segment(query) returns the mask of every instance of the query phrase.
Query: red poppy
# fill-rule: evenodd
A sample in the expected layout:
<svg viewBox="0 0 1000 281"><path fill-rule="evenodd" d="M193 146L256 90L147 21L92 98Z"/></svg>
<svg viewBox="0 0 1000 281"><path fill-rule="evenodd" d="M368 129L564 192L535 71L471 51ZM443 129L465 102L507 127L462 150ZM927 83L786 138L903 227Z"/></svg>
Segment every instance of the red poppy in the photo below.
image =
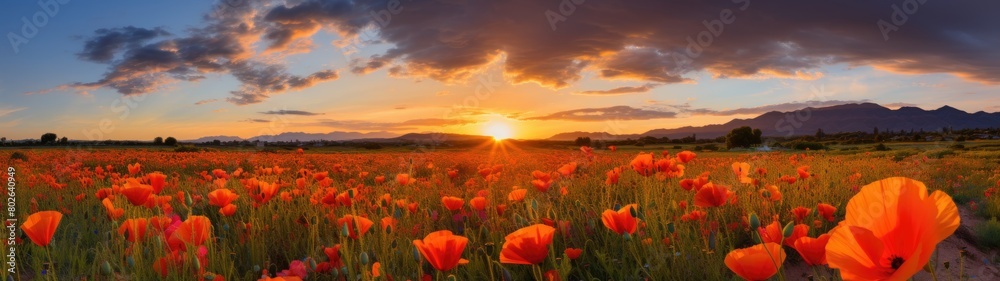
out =
<svg viewBox="0 0 1000 281"><path fill-rule="evenodd" d="M799 176L799 178L804 179L809 178L811 175L809 171L809 166L802 166L796 169Z"/></svg>
<svg viewBox="0 0 1000 281"><path fill-rule="evenodd" d="M802 223L809 214L810 214L811 210L807 208L801 206L792 209L791 211L793 215L795 218L795 223L797 224Z"/></svg>
<svg viewBox="0 0 1000 281"><path fill-rule="evenodd" d="M522 228L506 236L500 255L500 262L508 264L521 264L528 265L537 264L543 262L548 255L548 247L552 241L555 228L542 224L537 224Z"/></svg>
<svg viewBox="0 0 1000 281"><path fill-rule="evenodd" d="M620 235L627 233L631 234L636 231L638 224L638 219L632 215L632 210L638 206L635 204L631 204L623 207L617 211L609 210L605 210L602 214L602 222L606 227Z"/></svg>
<svg viewBox="0 0 1000 281"><path fill-rule="evenodd" d="M711 183L708 183L701 188L695 195L694 204L696 206L705 208L710 207L718 207L726 204L730 196L730 190L725 186L719 185L717 186Z"/></svg>
<svg viewBox="0 0 1000 281"><path fill-rule="evenodd" d="M224 207L231 204L231 203L240 196L228 189L224 188L220 188L208 193L209 203L211 205L219 207Z"/></svg>
<svg viewBox="0 0 1000 281"><path fill-rule="evenodd" d="M515 189L508 194L508 200L510 201L514 201L519 202L523 200L525 198L527 191L526 189Z"/></svg>
<svg viewBox="0 0 1000 281"><path fill-rule="evenodd" d="M727 254L724 261L727 267L737 275L745 280L753 281L762 280L766 280L775 275L783 263L786 257L785 253L779 244L773 243L763 243L747 248L737 249Z"/></svg>
<svg viewBox="0 0 1000 281"><path fill-rule="evenodd" d="M459 264L463 264L469 262L461 258L461 256L469 240L462 236L455 236L451 231L445 230L430 233L421 240L414 240L412 242L421 255L436 269L440 271L447 271L453 268Z"/></svg>
<svg viewBox="0 0 1000 281"><path fill-rule="evenodd" d="M125 186L122 190L122 194L125 195L129 202L135 206L141 206L145 204L149 197L153 192L153 188L151 186L142 184L135 179L128 179Z"/></svg>
<svg viewBox="0 0 1000 281"><path fill-rule="evenodd" d="M579 258L583 251L582 249L576 248L567 248L564 250L564 254L571 260L575 260Z"/></svg>
<svg viewBox="0 0 1000 281"><path fill-rule="evenodd" d="M678 159L683 163L687 163L696 158L696 154L694 152L688 151L683 151L677 154L677 159Z"/></svg>
<svg viewBox="0 0 1000 281"><path fill-rule="evenodd" d="M126 219L118 229L119 235L123 235L127 241L131 242L135 242L140 241L144 238L148 228L148 224L147 219L143 218L136 219Z"/></svg>
<svg viewBox="0 0 1000 281"><path fill-rule="evenodd" d="M830 234L821 234L818 238L804 237L799 238L794 242L792 247L797 251L806 263L812 266L827 264L826 257L826 246L831 236Z"/></svg>
<svg viewBox="0 0 1000 281"><path fill-rule="evenodd" d="M159 172L155 172L147 175L149 179L150 185L152 187L155 194L160 194L165 185L166 175Z"/></svg>
<svg viewBox="0 0 1000 281"><path fill-rule="evenodd" d="M211 236L211 222L207 217L201 216L189 216L184 222L180 223L179 227L172 233L168 239L168 243L173 250L183 250L189 246L202 246Z"/></svg>
<svg viewBox="0 0 1000 281"><path fill-rule="evenodd" d="M368 232L369 230L374 224L371 220L363 217L351 215L345 215L341 218L337 219L337 223L338 227L343 228L345 224L347 226L348 234L350 238L356 239Z"/></svg>
<svg viewBox="0 0 1000 281"><path fill-rule="evenodd" d="M475 197L469 201L470 206L474 209L478 211L482 211L485 210L486 206L487 206L488 202L486 198L481 196L477 196L479 197Z"/></svg>
<svg viewBox="0 0 1000 281"><path fill-rule="evenodd" d="M219 213L224 216L231 216L236 213L237 207L237 206L233 204L229 204L219 209Z"/></svg>
<svg viewBox="0 0 1000 281"><path fill-rule="evenodd" d="M442 203L448 210L453 211L457 211L461 210L465 202L462 198L454 197L450 196L446 196L441 198Z"/></svg>
<svg viewBox="0 0 1000 281"><path fill-rule="evenodd" d="M641 153L632 160L630 164L634 171L638 173L643 176L649 176L653 175L656 170L652 154Z"/></svg>
<svg viewBox="0 0 1000 281"><path fill-rule="evenodd" d="M823 218L829 222L833 222L834 220L834 213L836 212L837 208L829 204L824 203L820 203L817 207L817 211Z"/></svg>
<svg viewBox="0 0 1000 281"><path fill-rule="evenodd" d="M23 232L30 238L32 242L39 246L45 247L51 243L52 238L60 223L63 214L57 211L41 211L29 215L27 219L20 227Z"/></svg>

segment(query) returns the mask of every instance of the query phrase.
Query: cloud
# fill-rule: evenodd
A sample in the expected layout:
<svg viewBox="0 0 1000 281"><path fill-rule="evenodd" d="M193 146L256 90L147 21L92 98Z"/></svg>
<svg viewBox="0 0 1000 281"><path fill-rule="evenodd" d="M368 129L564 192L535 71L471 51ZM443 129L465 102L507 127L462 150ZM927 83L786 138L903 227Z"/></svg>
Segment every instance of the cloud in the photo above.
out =
<svg viewBox="0 0 1000 281"><path fill-rule="evenodd" d="M427 118L425 119L415 119L398 122L380 122L356 120L322 120L312 125L323 126L340 129L368 131L383 131L381 130L396 131L413 130L425 127L437 127L463 125L478 123L478 121L467 119L453 119Z"/></svg>
<svg viewBox="0 0 1000 281"><path fill-rule="evenodd" d="M270 123L271 121L272 120L261 119L257 119L249 118L247 119L241 120L241 122L260 123Z"/></svg>
<svg viewBox="0 0 1000 281"><path fill-rule="evenodd" d="M903 107L917 107L917 105L912 103L898 102L893 103L883 104L884 107L891 108L895 108L897 109Z"/></svg>
<svg viewBox="0 0 1000 281"><path fill-rule="evenodd" d="M197 105L201 105L210 103L218 101L218 99L206 99L204 100L200 100L193 104Z"/></svg>
<svg viewBox="0 0 1000 281"><path fill-rule="evenodd" d="M258 112L262 114L273 115L297 115L308 116L323 115L323 113L315 113L306 111L296 110L270 110L272 111Z"/></svg>
<svg viewBox="0 0 1000 281"><path fill-rule="evenodd" d="M649 91L658 86L657 84L647 84L639 86L629 86L619 87L607 90L591 90L578 92L575 94L584 95L620 95L634 93L644 93Z"/></svg>
<svg viewBox="0 0 1000 281"><path fill-rule="evenodd" d="M15 108L0 108L0 117L3 117L8 115L14 113L27 109L27 107L19 107Z"/></svg>
<svg viewBox="0 0 1000 281"><path fill-rule="evenodd" d="M565 87L580 79L582 71L595 71L601 78L633 80L660 83L690 83L691 75L704 71L717 78L764 78L815 79L823 75L815 69L830 64L869 65L899 73L949 73L974 81L995 84L1000 83L1000 70L994 67L999 61L1000 31L992 27L1000 23L990 12L1000 8L1000 2L978 2L967 5L948 5L944 3L922 3L919 15L912 16L885 39L877 24L879 20L892 20L892 3L873 1L844 5L840 3L807 1L667 1L589 1L576 5L571 14L561 16L560 1L402 1L398 13L388 12L389 1L304 0L294 4L275 7L263 18L271 48L279 48L296 38L305 40L318 29L328 28L341 34L355 35L365 27L376 27L379 42L388 43L391 47L366 59L352 63L354 73L368 73L385 67L397 75L424 77L445 81L466 78L502 57L506 76L515 83L530 82L556 88ZM732 15L730 24L721 23L722 14ZM551 22L546 18L550 12L560 15Z"/></svg>
<svg viewBox="0 0 1000 281"><path fill-rule="evenodd" d="M434 95L439 96L446 96L450 95L450 92L446 91L439 91Z"/></svg>
<svg viewBox="0 0 1000 281"><path fill-rule="evenodd" d="M161 28L146 29L131 26L118 28L97 29L85 42L82 50L77 56L82 60L105 64L109 67L98 81L69 83L31 93L36 94L59 90L71 90L86 92L108 87L123 95L140 95L158 91L173 83L198 81L213 73L232 74L240 83L239 88L230 92L232 96L226 99L233 104L242 105L262 102L271 95L310 87L318 83L338 79L337 72L331 69L321 70L302 76L289 73L281 62L259 61L254 46L263 36L273 41L278 37L268 37L265 28L258 25L261 20L258 10L265 9L264 1L249 1L244 5L217 4L210 13L206 14L203 26L191 29L182 36L175 36ZM296 46L288 43L280 46L291 48L300 48L308 46L308 42Z"/></svg>
<svg viewBox="0 0 1000 281"><path fill-rule="evenodd" d="M628 106L615 106L603 108L588 108L564 111L554 113L547 115L526 118L522 120L557 120L580 121L589 121L622 120L646 120L670 118L676 117L677 113L673 112L636 108Z"/></svg>

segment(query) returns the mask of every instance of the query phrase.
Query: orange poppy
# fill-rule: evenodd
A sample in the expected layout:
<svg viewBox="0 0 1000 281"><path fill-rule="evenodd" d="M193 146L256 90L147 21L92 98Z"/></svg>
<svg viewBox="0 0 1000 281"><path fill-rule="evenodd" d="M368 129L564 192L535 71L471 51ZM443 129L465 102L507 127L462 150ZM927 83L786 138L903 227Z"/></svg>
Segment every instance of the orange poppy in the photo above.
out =
<svg viewBox="0 0 1000 281"><path fill-rule="evenodd" d="M208 193L209 204L219 207L224 207L231 204L231 203L240 196L229 189L224 188L220 188Z"/></svg>
<svg viewBox="0 0 1000 281"><path fill-rule="evenodd" d="M446 196L441 198L442 203L448 210L453 211L457 211L461 210L464 204L464 200L461 198L449 196Z"/></svg>
<svg viewBox="0 0 1000 281"><path fill-rule="evenodd" d="M555 228L544 224L535 224L530 226L519 229L505 237L505 243L503 244L500 256L500 262L508 264L521 264L528 265L537 264L543 262L548 255L548 247L552 241Z"/></svg>
<svg viewBox="0 0 1000 281"><path fill-rule="evenodd" d="M564 165L560 167L557 171L564 176L568 176L572 174L576 170L577 166L577 162L571 162L569 163Z"/></svg>
<svg viewBox="0 0 1000 281"><path fill-rule="evenodd" d="M695 206L707 208L708 207L718 207L724 205L728 200L730 196L730 190L725 186L719 185L717 186L711 183L708 183L696 192L694 202Z"/></svg>
<svg viewBox="0 0 1000 281"><path fill-rule="evenodd" d="M384 232L390 229L396 229L396 225L398 224L398 220L392 217L383 217L381 220L381 226Z"/></svg>
<svg viewBox="0 0 1000 281"><path fill-rule="evenodd" d="M795 218L795 223L797 224L802 223L806 217L810 214L811 210L807 208L801 206L792 209L791 211L793 215Z"/></svg>
<svg viewBox="0 0 1000 281"><path fill-rule="evenodd" d="M408 174L397 174L396 178L396 182L400 185L408 185L413 183L416 182L416 179L409 176L411 175Z"/></svg>
<svg viewBox="0 0 1000 281"><path fill-rule="evenodd" d="M605 210L602 214L602 222L606 227L620 235L627 233L631 234L636 231L638 224L638 219L631 214L632 210L638 206L635 204L628 204L617 211L609 210Z"/></svg>
<svg viewBox="0 0 1000 281"><path fill-rule="evenodd" d="M737 275L745 280L755 281L758 280L766 280L776 274L786 258L785 253L780 244L772 243L764 243L741 249L736 249L727 254L724 261L727 267Z"/></svg>
<svg viewBox="0 0 1000 281"><path fill-rule="evenodd" d="M608 171L606 174L607 177L605 183L608 185L617 184L621 175L622 171L622 167L617 167Z"/></svg>
<svg viewBox="0 0 1000 281"><path fill-rule="evenodd" d="M762 189L760 191L761 195L766 199L773 202L780 201L782 200L783 196L778 186L774 185L769 185Z"/></svg>
<svg viewBox="0 0 1000 281"><path fill-rule="evenodd" d="M102 200L102 203L106 209L108 213L108 217L112 220L115 220L124 215L124 209L114 207L114 206L110 198L106 198Z"/></svg>
<svg viewBox="0 0 1000 281"><path fill-rule="evenodd" d="M136 163L132 164L128 164L127 167L129 174L133 174L132 175L139 173L141 171L141 167L140 163Z"/></svg>
<svg viewBox="0 0 1000 281"><path fill-rule="evenodd" d="M824 203L820 203L817 207L817 211L823 218L829 222L833 222L834 220L834 213L836 212L837 208L829 204Z"/></svg>
<svg viewBox="0 0 1000 281"><path fill-rule="evenodd" d="M237 206L233 204L229 204L219 209L219 213L223 215L224 216L231 216L236 213L237 207Z"/></svg>
<svg viewBox="0 0 1000 281"><path fill-rule="evenodd" d="M345 215L341 218L337 219L337 223L338 227L342 228L346 225L348 232L350 238L356 239L368 232L370 228L374 225L374 222L366 218L358 216L350 215Z"/></svg>
<svg viewBox="0 0 1000 281"><path fill-rule="evenodd" d="M155 172L147 175L149 179L150 185L152 187L155 194L160 194L165 185L166 175L159 172Z"/></svg>
<svg viewBox="0 0 1000 281"><path fill-rule="evenodd" d="M662 159L655 162L656 169L657 171L656 175L658 180L664 180L668 178L675 178L682 177L684 174L685 166L677 163L674 159Z"/></svg>
<svg viewBox="0 0 1000 281"><path fill-rule="evenodd" d="M677 159L678 159L683 163L687 163L696 158L696 154L690 151L683 151L677 154Z"/></svg>
<svg viewBox="0 0 1000 281"><path fill-rule="evenodd" d="M652 154L640 153L631 161L630 165L632 166L633 170L643 176L651 176L656 171Z"/></svg>
<svg viewBox="0 0 1000 281"><path fill-rule="evenodd" d="M40 211L30 215L25 222L20 228L36 245L44 247L50 244L53 236L59 225L63 214L57 211Z"/></svg>
<svg viewBox="0 0 1000 281"><path fill-rule="evenodd" d="M132 242L140 241L144 238L148 228L148 224L147 219L143 218L136 219L129 219L125 220L123 224L119 227L118 231L119 235L124 235L127 241Z"/></svg>
<svg viewBox="0 0 1000 281"><path fill-rule="evenodd" d="M793 227L792 235L787 238L783 239L783 244L790 247L794 247L794 242L800 238L808 236L808 234L810 227L804 224L798 224Z"/></svg>
<svg viewBox="0 0 1000 281"><path fill-rule="evenodd" d="M189 246L202 246L211 236L211 222L206 216L190 216L183 222L179 226L171 235L168 239L168 243L173 250L182 250Z"/></svg>
<svg viewBox="0 0 1000 281"><path fill-rule="evenodd" d="M526 189L515 189L508 194L508 200L510 201L514 201L519 202L523 200L525 198L527 191Z"/></svg>
<svg viewBox="0 0 1000 281"><path fill-rule="evenodd" d="M484 211L488 203L487 198L480 196L474 198L469 201L471 207L478 211Z"/></svg>
<svg viewBox="0 0 1000 281"><path fill-rule="evenodd" d="M783 242L783 231L781 226L778 221L775 221L770 224L766 226L758 228L758 233L762 242L769 243L774 243L779 244Z"/></svg>
<svg viewBox="0 0 1000 281"><path fill-rule="evenodd" d="M809 178L811 175L809 171L809 166L802 166L796 169L799 176L799 178L804 179Z"/></svg>
<svg viewBox="0 0 1000 281"><path fill-rule="evenodd" d="M153 189L151 186L142 184L135 179L128 179L124 187L121 192L125 195L129 202L135 206L140 206L145 204L149 197L153 193Z"/></svg>
<svg viewBox="0 0 1000 281"><path fill-rule="evenodd" d="M579 258L583 251L582 249L576 248L567 248L564 250L564 254L571 260L575 260Z"/></svg>
<svg viewBox="0 0 1000 281"><path fill-rule="evenodd" d="M412 242L421 255L436 269L440 271L447 271L455 267L459 264L467 263L468 261L460 258L468 242L466 237L454 235L451 231L445 230L429 233L423 240L414 240Z"/></svg>
<svg viewBox="0 0 1000 281"><path fill-rule="evenodd" d="M818 238L804 237L799 238L794 242L792 247L797 251L806 263L812 266L827 264L826 257L826 246L831 236L830 234L821 234Z"/></svg>
<svg viewBox="0 0 1000 281"><path fill-rule="evenodd" d="M874 182L863 187L847 204L845 220L831 231L831 237L826 248L829 267L839 269L844 280L904 280L919 272L929 260L938 243L948 237L958 228L960 221L956 206L950 196L938 190L928 195L927 188L922 182L902 177L893 177Z"/></svg>

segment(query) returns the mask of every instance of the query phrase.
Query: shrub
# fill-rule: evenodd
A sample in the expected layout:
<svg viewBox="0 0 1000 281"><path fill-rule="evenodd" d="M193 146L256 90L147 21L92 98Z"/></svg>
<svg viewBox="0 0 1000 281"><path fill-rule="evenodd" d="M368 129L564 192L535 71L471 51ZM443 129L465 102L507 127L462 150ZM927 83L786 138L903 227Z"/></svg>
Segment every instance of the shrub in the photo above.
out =
<svg viewBox="0 0 1000 281"><path fill-rule="evenodd" d="M715 151L719 150L719 147L715 144L706 144L703 148L704 150Z"/></svg>
<svg viewBox="0 0 1000 281"><path fill-rule="evenodd" d="M874 150L877 151L887 151L891 150L891 149L882 143L880 143L874 147Z"/></svg>
<svg viewBox="0 0 1000 281"><path fill-rule="evenodd" d="M16 151L12 153L9 158L11 161L16 160L20 160L26 162L28 161L28 157L23 153L19 151Z"/></svg>
<svg viewBox="0 0 1000 281"><path fill-rule="evenodd" d="M996 217L992 217L990 220L976 227L975 231L979 244L986 247L993 248L1000 248L1000 221L998 221Z"/></svg>
<svg viewBox="0 0 1000 281"><path fill-rule="evenodd" d="M805 149L814 150L821 150L825 148L823 144L815 142L795 142L790 146L794 149L799 150L807 150Z"/></svg>
<svg viewBox="0 0 1000 281"><path fill-rule="evenodd" d="M925 152L925 155L930 158L939 159L949 155L953 155L955 154L953 150L951 149L938 149L936 150L932 150Z"/></svg>
<svg viewBox="0 0 1000 281"><path fill-rule="evenodd" d="M183 145L185 146L179 146L174 149L174 152L200 152L203 150L196 147L187 145Z"/></svg>

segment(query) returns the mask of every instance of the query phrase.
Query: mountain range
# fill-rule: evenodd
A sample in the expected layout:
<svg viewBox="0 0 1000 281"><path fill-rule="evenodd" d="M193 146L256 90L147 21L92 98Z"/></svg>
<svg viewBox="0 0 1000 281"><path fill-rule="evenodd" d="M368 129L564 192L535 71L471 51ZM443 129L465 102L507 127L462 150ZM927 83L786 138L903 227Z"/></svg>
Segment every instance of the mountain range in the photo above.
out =
<svg viewBox="0 0 1000 281"><path fill-rule="evenodd" d="M697 134L697 138L714 138L727 135L734 128L745 126L761 129L764 136L794 136L815 134L820 128L826 133L857 132L871 132L876 128L883 131L890 130L940 131L944 128L959 129L990 128L1000 127L1000 113L987 113L982 111L970 113L948 106L932 110L926 110L915 107L903 107L893 110L874 103L857 103L815 108L811 107L789 112L772 111L750 119L734 119L726 123L694 127L690 126L670 129L655 129L639 134L628 134L616 135L603 132L573 132L556 134L547 140L573 140L579 137L589 137L595 140L638 138L643 136L681 138Z"/></svg>
<svg viewBox="0 0 1000 281"><path fill-rule="evenodd" d="M939 131L944 128L957 129L992 128L1000 127L1000 113L987 113L982 111L970 113L949 106L945 106L932 110L926 110L915 107L903 107L892 109L873 103L853 103L826 107L812 107L786 112L773 111L748 119L734 119L726 123L701 126L690 126L668 129L655 129L639 134L612 134L604 132L569 132L556 134L546 140L570 141L580 137L589 137L594 140L635 139L646 136L676 138L682 138L695 135L699 138L714 138L727 135L734 128L745 126L760 129L765 137L813 135L820 129L829 134L845 132L871 132L876 128L882 131L910 131ZM408 141L413 142L474 141L490 139L484 136L442 133L412 133L401 135L384 131L366 133L335 131L327 133L286 132L281 134L256 136L245 140L251 141L257 140L270 142L313 141L327 140L332 141L360 140L374 142ZM219 140L224 142L244 140L236 136L211 136L184 141L198 143Z"/></svg>

